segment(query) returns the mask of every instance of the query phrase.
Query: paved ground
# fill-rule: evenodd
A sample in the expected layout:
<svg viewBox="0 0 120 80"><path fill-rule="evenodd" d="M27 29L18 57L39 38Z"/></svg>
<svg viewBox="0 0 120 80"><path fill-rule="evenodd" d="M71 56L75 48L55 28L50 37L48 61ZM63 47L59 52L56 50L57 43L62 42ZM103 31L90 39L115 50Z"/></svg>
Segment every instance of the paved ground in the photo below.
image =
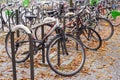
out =
<svg viewBox="0 0 120 80"><path fill-rule="evenodd" d="M70 77L66 77L60 76L54 73L47 65L43 65L39 62L41 62L40 58L41 59L39 55L36 55L37 58L35 58L35 80L120 80L120 26L116 27L114 32L115 32L112 38L108 41L103 43L102 47L97 51L94 51L86 50L86 56L87 54L86 61L86 62L83 68L79 73L75 75ZM0 35L0 80L12 80L12 65L11 61L7 56L6 52L5 51L4 43L5 35L3 37L3 33L1 34ZM29 77L30 73L29 68L29 61L27 61L27 62L19 64L17 64L17 72L18 80L30 80ZM119 20L118 21L119 23Z"/></svg>
<svg viewBox="0 0 120 80"><path fill-rule="evenodd" d="M120 27L115 27L115 32L113 36L109 41L105 42L103 42L103 46L97 51L94 51L86 50L86 56L87 54L86 62L81 72L75 75L70 77L66 77L60 76L56 74L46 65L42 65L40 59L40 57L36 56L38 58L35 58L35 80L120 80ZM12 80L12 67L10 59L8 58L4 48L4 38L5 37L1 36L0 41L0 80ZM18 80L30 80L29 77L30 73L29 72L29 62L24 62L26 63L17 64L17 72Z"/></svg>
<svg viewBox="0 0 120 80"><path fill-rule="evenodd" d="M35 58L35 80L120 80L120 25L119 27L115 27L115 32L112 38L108 41L107 42L103 42L103 45L98 51L94 51L86 50L86 62L83 68L79 73L75 75L70 77L66 77L60 76L56 74L46 65L43 65L39 62L41 62L39 54L38 56L36 55L37 58ZM8 57L5 51L4 42L4 40L5 36L2 36L1 32L0 35L0 80L13 80L12 77L12 65L11 61ZM17 74L18 80L31 80L29 78L30 73L29 66L29 62L24 62L26 63L17 64ZM118 22L120 20L119 18Z"/></svg>

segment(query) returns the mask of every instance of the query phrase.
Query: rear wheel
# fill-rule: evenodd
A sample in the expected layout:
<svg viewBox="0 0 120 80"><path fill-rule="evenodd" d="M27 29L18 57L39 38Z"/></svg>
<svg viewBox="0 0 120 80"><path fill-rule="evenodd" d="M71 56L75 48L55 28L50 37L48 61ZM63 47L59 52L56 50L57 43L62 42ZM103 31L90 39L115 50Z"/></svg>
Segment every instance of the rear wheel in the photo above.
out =
<svg viewBox="0 0 120 80"><path fill-rule="evenodd" d="M29 55L29 51L30 45L29 36L25 31L21 29L20 31L19 29L19 36L17 36L17 32L18 31L14 32L14 47L15 49L14 48L15 54L15 59L17 63L23 62L28 59ZM12 54L11 47L12 49L11 42L11 32L9 32L6 37L5 40L5 48L9 58L12 59Z"/></svg>
<svg viewBox="0 0 120 80"><path fill-rule="evenodd" d="M97 17L96 22L93 22L96 24L94 28L95 28L95 29L98 33L103 41L105 41L109 40L112 36L114 32L114 29L112 24L108 19L102 18L98 18Z"/></svg>
<svg viewBox="0 0 120 80"><path fill-rule="evenodd" d="M93 29L89 27L86 27L82 29L80 27L80 31L78 32L80 32L79 36L82 42L85 47L91 50L96 50L100 48L102 44L102 41L100 35Z"/></svg>

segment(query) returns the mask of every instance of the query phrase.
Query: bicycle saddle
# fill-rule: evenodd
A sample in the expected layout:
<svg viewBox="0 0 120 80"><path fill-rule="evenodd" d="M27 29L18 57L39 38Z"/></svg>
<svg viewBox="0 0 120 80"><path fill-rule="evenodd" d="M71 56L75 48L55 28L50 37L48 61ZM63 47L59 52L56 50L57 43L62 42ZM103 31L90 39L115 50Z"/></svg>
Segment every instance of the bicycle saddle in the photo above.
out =
<svg viewBox="0 0 120 80"><path fill-rule="evenodd" d="M54 13L58 11L54 10L52 11L46 11L48 15L54 14Z"/></svg>
<svg viewBox="0 0 120 80"><path fill-rule="evenodd" d="M31 21L35 18L37 18L37 16L35 15L25 15L25 17Z"/></svg>

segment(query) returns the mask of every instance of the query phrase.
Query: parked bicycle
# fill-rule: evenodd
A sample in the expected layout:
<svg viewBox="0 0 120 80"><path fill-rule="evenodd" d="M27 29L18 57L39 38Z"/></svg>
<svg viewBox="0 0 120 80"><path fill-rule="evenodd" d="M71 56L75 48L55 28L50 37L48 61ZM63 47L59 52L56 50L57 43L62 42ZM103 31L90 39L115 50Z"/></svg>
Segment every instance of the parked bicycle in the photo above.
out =
<svg viewBox="0 0 120 80"><path fill-rule="evenodd" d="M79 72L82 68L84 64L85 60L85 52L82 44L81 41L74 37L69 34L65 34L63 29L60 26L59 20L51 17L48 17L44 19L43 24L39 24L39 25L33 27L33 29L39 28L43 28L42 29L46 27L45 25L50 24L54 24L46 35L42 36L42 39L36 39L33 35L33 39L34 51L36 53L42 49L44 47L46 47L46 56L48 64L52 70L58 74L65 76L71 76ZM22 29L20 30L19 31L19 36L16 35L16 32L14 32L14 38L15 44L14 42L16 61L17 63L24 62L28 59L30 54L29 53L29 43L28 34ZM12 58L11 55L12 54L10 48L11 50L10 43L11 43L10 39L11 35L10 37L11 32L9 32L6 37L5 42L6 50L9 57ZM56 31L56 35L52 38L50 39L49 37L53 31ZM26 16L26 18L36 18L33 16ZM44 31L42 30L41 30L42 32ZM47 43L48 45L45 44ZM45 57L44 55L43 57Z"/></svg>

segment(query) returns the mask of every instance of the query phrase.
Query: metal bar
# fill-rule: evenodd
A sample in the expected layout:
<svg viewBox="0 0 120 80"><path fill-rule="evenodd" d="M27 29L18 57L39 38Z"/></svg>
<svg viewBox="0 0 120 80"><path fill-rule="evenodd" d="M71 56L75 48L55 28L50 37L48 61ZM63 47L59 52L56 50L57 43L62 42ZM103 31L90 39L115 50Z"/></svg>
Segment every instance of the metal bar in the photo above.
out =
<svg viewBox="0 0 120 80"><path fill-rule="evenodd" d="M69 3L70 7L73 7L73 0L69 0Z"/></svg>
<svg viewBox="0 0 120 80"><path fill-rule="evenodd" d="M58 56L57 54L58 59L57 57L57 63L59 67L60 65L60 44L61 40L60 39L58 41L57 50ZM58 33L60 34L60 29L58 29ZM62 48L62 45L61 46ZM63 51L64 53L64 50Z"/></svg>
<svg viewBox="0 0 120 80"><path fill-rule="evenodd" d="M79 39L80 39L78 31L79 27L79 16L76 17L77 22L76 29L77 29L76 34L76 38ZM76 50L78 50L78 44L76 42Z"/></svg>
<svg viewBox="0 0 120 80"><path fill-rule="evenodd" d="M10 18L10 15L11 17L9 10L8 13L8 20L9 26L8 24L9 30L11 30Z"/></svg>
<svg viewBox="0 0 120 80"><path fill-rule="evenodd" d="M16 24L19 24L19 12L17 8L16 11Z"/></svg>
<svg viewBox="0 0 120 80"><path fill-rule="evenodd" d="M58 58L57 63L59 67L60 65L60 40L58 40L58 46L56 47L58 47L57 51L58 55L57 56Z"/></svg>
<svg viewBox="0 0 120 80"><path fill-rule="evenodd" d="M19 12L17 8L16 10L16 25L20 24L19 23ZM17 37L19 37L20 33L19 34L19 30L17 30Z"/></svg>
<svg viewBox="0 0 120 80"><path fill-rule="evenodd" d="M45 63L45 47L44 44L42 44L42 62ZM41 37L42 37L42 40L44 38L44 25L42 25L42 27L41 27ZM44 43L44 42L43 43Z"/></svg>
<svg viewBox="0 0 120 80"><path fill-rule="evenodd" d="M65 16L63 19L63 24L64 32L65 34L66 27L65 23L66 23L65 19L66 20Z"/></svg>
<svg viewBox="0 0 120 80"><path fill-rule="evenodd" d="M11 35L11 45L12 57L12 62L13 74L13 80L17 80L16 73L16 65L15 58L15 54L14 41L14 32L12 32Z"/></svg>
<svg viewBox="0 0 120 80"><path fill-rule="evenodd" d="M33 53L34 55L33 46L33 41L32 36L33 35L29 34L30 46L30 66L31 70L30 68L31 76L31 80L34 80L34 64Z"/></svg>

